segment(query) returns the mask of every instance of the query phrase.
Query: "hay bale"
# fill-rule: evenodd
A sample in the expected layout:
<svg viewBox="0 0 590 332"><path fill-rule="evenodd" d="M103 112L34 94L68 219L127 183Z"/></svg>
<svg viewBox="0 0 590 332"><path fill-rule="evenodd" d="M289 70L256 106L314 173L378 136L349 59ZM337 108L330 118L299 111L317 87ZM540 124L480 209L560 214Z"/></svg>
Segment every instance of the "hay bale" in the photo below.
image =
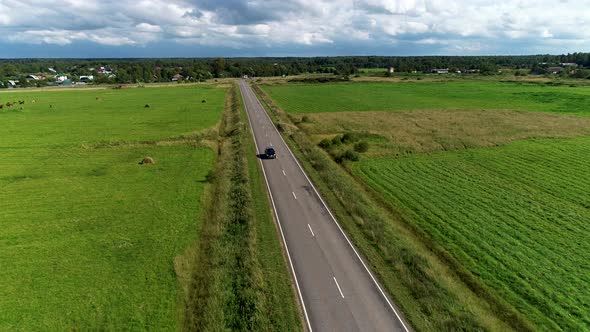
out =
<svg viewBox="0 0 590 332"><path fill-rule="evenodd" d="M154 159L151 157L144 157L142 161L139 163L142 165L150 165L155 163Z"/></svg>
<svg viewBox="0 0 590 332"><path fill-rule="evenodd" d="M144 108L150 108L150 104L145 104Z"/></svg>
<svg viewBox="0 0 590 332"><path fill-rule="evenodd" d="M206 100L202 100L202 103L206 103Z"/></svg>

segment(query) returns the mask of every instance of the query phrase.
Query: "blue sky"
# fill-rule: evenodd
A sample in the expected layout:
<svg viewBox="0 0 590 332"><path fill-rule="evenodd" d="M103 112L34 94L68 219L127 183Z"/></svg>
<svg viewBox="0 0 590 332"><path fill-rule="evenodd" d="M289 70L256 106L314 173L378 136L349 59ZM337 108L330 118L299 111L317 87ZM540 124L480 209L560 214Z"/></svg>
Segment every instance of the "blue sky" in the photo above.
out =
<svg viewBox="0 0 590 332"><path fill-rule="evenodd" d="M495 0L353 0L335 1L313 0L154 0L0 0L0 58L37 57L195 57L365 55L470 55L590 52L590 0L569 1L565 0Z"/></svg>

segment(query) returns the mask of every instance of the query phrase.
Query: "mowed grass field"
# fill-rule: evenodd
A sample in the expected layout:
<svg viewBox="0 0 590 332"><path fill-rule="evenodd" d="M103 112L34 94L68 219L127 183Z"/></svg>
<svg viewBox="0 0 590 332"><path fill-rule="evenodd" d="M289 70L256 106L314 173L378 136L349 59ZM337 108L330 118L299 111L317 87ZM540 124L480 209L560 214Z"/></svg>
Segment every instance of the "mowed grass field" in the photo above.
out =
<svg viewBox="0 0 590 332"><path fill-rule="evenodd" d="M0 93L0 103L19 100L25 101L24 105L0 111L0 252L0 330L177 330L183 323L182 292L173 261L197 238L205 179L214 162L214 151L205 145L202 132L219 122L224 106L226 89L209 86L191 86L116 90L40 91ZM138 165L145 155L155 159L154 165Z"/></svg>
<svg viewBox="0 0 590 332"><path fill-rule="evenodd" d="M356 83L346 84L261 86L313 142L351 132L369 143L369 151L362 153L360 162L345 164L356 180L366 185L407 222L449 253L494 296L500 297L525 316L540 331L581 331L590 329L590 286L589 243L590 202L587 194L590 189L588 159L590 148L590 124L587 117L590 112L590 89L581 87L534 85L482 81L470 82Z"/></svg>
<svg viewBox="0 0 590 332"><path fill-rule="evenodd" d="M281 108L290 113L298 113L384 111L435 110L449 109L464 110L513 110L590 113L590 89L583 87L575 87L478 81L466 82L425 82L381 83L320 84L316 85L275 85L261 86L275 101Z"/></svg>

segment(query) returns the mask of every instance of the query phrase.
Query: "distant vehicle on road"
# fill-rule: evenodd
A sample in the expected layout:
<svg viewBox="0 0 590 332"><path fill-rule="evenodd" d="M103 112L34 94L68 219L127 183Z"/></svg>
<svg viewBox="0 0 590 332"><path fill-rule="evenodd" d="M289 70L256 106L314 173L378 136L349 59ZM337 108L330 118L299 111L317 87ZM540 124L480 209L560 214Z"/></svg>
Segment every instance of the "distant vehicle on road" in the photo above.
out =
<svg viewBox="0 0 590 332"><path fill-rule="evenodd" d="M274 148L270 146L265 149L264 158L267 159L276 159L276 152Z"/></svg>

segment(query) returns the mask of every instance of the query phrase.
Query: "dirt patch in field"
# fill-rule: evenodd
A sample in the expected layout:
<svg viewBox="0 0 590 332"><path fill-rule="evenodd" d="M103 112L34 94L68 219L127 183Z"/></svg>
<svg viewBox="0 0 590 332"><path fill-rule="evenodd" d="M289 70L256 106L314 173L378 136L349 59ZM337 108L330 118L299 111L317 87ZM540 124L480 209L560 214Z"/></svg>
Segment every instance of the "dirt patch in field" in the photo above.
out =
<svg viewBox="0 0 590 332"><path fill-rule="evenodd" d="M491 111L456 110L391 112L345 112L306 114L312 122L302 122L298 125L318 142L323 138L349 132L361 133L370 144L369 155L383 155L428 152L503 145L518 140L536 138L565 138L590 135L590 118L556 114L512 111L503 110Z"/></svg>

